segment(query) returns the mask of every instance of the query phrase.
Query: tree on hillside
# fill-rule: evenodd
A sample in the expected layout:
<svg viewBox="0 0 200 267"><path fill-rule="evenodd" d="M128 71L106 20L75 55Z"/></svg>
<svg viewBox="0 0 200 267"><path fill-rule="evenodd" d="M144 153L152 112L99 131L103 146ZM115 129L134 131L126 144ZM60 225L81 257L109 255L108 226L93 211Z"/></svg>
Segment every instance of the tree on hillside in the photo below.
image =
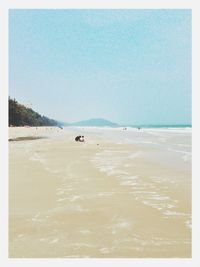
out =
<svg viewBox="0 0 200 267"><path fill-rule="evenodd" d="M48 118L44 116L42 116L38 113L34 111L30 108L26 108L25 106L20 104L14 99L11 99L9 96L9 125L16 126L22 126L26 125L33 126L58 126L58 122L54 120Z"/></svg>

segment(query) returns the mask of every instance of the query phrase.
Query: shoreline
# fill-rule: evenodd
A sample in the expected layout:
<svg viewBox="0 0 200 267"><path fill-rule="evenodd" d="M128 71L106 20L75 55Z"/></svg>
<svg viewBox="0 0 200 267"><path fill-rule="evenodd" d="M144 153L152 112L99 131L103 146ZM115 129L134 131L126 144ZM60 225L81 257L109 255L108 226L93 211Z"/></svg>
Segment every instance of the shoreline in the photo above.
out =
<svg viewBox="0 0 200 267"><path fill-rule="evenodd" d="M177 257L184 258L191 257L191 231L189 224L191 217L191 169L183 170L181 166L176 168L149 161L147 154L153 155L153 148L149 146L143 147L133 144L121 144L113 142L100 132L95 133L84 131L86 138L86 143L75 143L74 138L75 130L70 131L53 129L47 133L44 129L38 129L37 134L46 135L50 138L30 141L10 142L9 146L10 150L9 165L10 173L9 199L10 221L9 234L10 238L9 245L9 257L14 258L48 257L75 258L89 257L94 258L142 258L153 257L158 258L167 257L172 258ZM27 128L23 133L23 137L32 132L35 137L36 130ZM18 129L9 135L16 138L23 132Z"/></svg>

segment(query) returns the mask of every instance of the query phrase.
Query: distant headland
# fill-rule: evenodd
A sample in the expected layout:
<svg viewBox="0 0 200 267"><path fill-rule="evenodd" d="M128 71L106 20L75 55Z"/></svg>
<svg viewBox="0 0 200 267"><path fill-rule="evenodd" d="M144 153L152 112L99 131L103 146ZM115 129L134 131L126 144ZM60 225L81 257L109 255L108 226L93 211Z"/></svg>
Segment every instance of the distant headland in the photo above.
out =
<svg viewBox="0 0 200 267"><path fill-rule="evenodd" d="M90 119L76 122L72 123L64 123L65 126L82 126L99 127L120 127L120 125L114 122L101 118L92 118L94 119Z"/></svg>

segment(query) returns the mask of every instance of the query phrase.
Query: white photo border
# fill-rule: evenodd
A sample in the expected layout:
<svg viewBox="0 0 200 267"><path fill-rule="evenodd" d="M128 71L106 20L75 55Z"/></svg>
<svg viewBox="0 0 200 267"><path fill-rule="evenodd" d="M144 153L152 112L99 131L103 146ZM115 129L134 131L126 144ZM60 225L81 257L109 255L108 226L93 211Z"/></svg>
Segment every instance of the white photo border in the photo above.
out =
<svg viewBox="0 0 200 267"><path fill-rule="evenodd" d="M0 8L0 34L1 38L0 45L0 184L0 261L2 267L22 267L43 266L47 267L74 266L88 267L99 266L133 266L141 267L150 266L157 267L164 266L177 267L200 266L199 246L200 230L200 221L198 211L200 200L199 188L200 188L198 164L198 154L200 131L200 127L198 121L199 107L200 107L198 94L200 65L200 43L198 35L199 31L198 25L200 25L200 9L198 6L198 0L159 0L155 1L151 0L103 0L99 1L95 0L71 0L67 1L61 0L6 0L2 0ZM8 73L9 67L8 60L8 49L9 45L8 34L8 23L9 9L95 9L99 8L104 9L127 9L192 9L192 115L192 150L193 154L192 167L192 211L192 258L186 259L133 259L57 259L53 258L43 259L9 259L8 256L8 125L8 78Z"/></svg>

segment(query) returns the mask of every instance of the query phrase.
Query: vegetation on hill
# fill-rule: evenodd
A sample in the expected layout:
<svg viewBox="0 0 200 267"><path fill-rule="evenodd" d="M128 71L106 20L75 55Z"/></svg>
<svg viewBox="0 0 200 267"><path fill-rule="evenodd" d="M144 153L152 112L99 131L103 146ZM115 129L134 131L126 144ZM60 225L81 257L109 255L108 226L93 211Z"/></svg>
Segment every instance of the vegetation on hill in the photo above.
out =
<svg viewBox="0 0 200 267"><path fill-rule="evenodd" d="M25 106L20 104L14 99L9 98L9 126L23 126L27 125L30 126L58 126L59 124L57 121L50 119L44 116L42 116L38 113L34 111L30 108L25 107Z"/></svg>

